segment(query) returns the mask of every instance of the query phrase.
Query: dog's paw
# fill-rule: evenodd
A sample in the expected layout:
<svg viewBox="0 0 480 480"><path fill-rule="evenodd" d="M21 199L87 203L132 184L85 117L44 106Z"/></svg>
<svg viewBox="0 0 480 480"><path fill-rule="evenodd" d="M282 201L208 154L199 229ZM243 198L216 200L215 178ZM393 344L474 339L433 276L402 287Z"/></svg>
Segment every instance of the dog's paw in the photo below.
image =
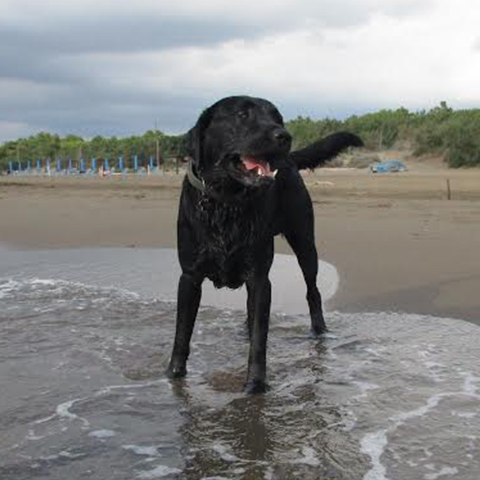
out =
<svg viewBox="0 0 480 480"><path fill-rule="evenodd" d="M245 387L245 391L249 394L261 394L266 393L269 389L268 385L265 382L256 380L251 380L246 383Z"/></svg>
<svg viewBox="0 0 480 480"><path fill-rule="evenodd" d="M176 379L181 378L185 376L187 372L186 367L185 365L177 366L170 364L166 371L166 374L168 378L172 379Z"/></svg>
<svg viewBox="0 0 480 480"><path fill-rule="evenodd" d="M321 338L323 334L327 333L328 330L322 312L318 312L313 314L311 320L311 326L310 331L309 338L313 339L317 339Z"/></svg>
<svg viewBox="0 0 480 480"><path fill-rule="evenodd" d="M317 340L324 337L322 336L328 332L328 329L326 328L323 329L315 330L311 329L309 334L308 337L310 339Z"/></svg>

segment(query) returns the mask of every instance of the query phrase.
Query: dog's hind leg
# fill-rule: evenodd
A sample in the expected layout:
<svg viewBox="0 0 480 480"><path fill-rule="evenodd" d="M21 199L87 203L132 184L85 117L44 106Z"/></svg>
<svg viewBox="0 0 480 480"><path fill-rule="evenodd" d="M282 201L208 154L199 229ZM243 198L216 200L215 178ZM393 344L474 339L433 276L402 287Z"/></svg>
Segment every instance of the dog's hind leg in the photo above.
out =
<svg viewBox="0 0 480 480"><path fill-rule="evenodd" d="M314 215L312 201L303 181L298 171L288 170L281 172L276 176L280 181L280 198L283 221L282 231L296 256L307 286L307 297L311 319L311 336L316 337L326 331L326 325L324 319L322 307L322 299L316 284L318 269L318 259L314 236Z"/></svg>
<svg viewBox="0 0 480 480"><path fill-rule="evenodd" d="M318 272L318 260L317 251L313 239L313 224L311 227L312 236L307 235L307 238L301 237L292 233L285 233L286 238L295 253L306 283L307 289L307 293L306 297L309 308L311 320L311 335L315 338L327 330L323 314L321 295L317 287L316 281Z"/></svg>
<svg viewBox="0 0 480 480"><path fill-rule="evenodd" d="M287 240L296 254L298 262L303 274L307 288L307 293L306 297L309 308L311 320L311 335L316 337L326 331L326 326L323 314L321 295L317 287L316 282L318 271L318 258L316 248L314 242L302 242L304 245L298 245L298 240L286 235Z"/></svg>
<svg viewBox="0 0 480 480"><path fill-rule="evenodd" d="M183 273L180 278L178 289L176 331L173 350L169 366L167 370L167 375L171 378L177 378L185 376L186 372L186 364L190 351L190 341L201 298L201 281L197 281L190 275Z"/></svg>

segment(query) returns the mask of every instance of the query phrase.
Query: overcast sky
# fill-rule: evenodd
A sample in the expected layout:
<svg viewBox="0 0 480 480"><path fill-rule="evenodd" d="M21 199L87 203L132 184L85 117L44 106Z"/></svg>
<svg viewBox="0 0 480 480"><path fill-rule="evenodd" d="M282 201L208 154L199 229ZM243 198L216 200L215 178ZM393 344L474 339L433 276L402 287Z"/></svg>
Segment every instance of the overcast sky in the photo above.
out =
<svg viewBox="0 0 480 480"><path fill-rule="evenodd" d="M221 97L234 94L247 94L268 98L278 106L286 119L302 116L340 118L385 108L429 109L443 100L457 108L480 107L480 2L476 0L245 0L235 2L212 0L0 0L0 141L45 131L62 134L75 133L88 138L96 134L122 136L141 133L158 123L158 128L167 133L182 133L191 126L202 109Z"/></svg>

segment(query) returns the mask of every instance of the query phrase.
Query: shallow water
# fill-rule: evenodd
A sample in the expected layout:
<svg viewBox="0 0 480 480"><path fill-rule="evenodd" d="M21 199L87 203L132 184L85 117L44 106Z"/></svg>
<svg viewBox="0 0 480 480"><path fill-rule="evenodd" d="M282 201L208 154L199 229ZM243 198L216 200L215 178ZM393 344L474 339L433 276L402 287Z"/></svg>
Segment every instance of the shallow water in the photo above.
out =
<svg viewBox="0 0 480 480"><path fill-rule="evenodd" d="M208 306L201 308L194 335L187 379L171 383L163 376L173 340L175 304L165 300L176 291L175 254L169 251L100 250L60 252L0 252L0 476L1 480L86 478L112 480L171 478L194 479L367 479L431 480L449 478L477 480L480 467L480 328L463 321L394 313L348 314L328 312L329 333L321 342L307 339L309 320L305 314L280 313L277 302L269 339L269 392L262 396L247 396L242 390L246 371L247 343L243 327L243 296L238 294L218 302L231 303L235 308ZM273 287L292 281L290 271L298 269L293 258L278 258L285 266L274 274ZM332 296L339 281L333 268L322 264L325 291ZM291 311L303 302L302 282L290 289L291 303L281 294ZM204 304L216 305L214 291L207 293Z"/></svg>
<svg viewBox="0 0 480 480"><path fill-rule="evenodd" d="M98 286L117 287L149 297L169 301L175 300L178 279L180 272L176 251L169 249L140 249L118 248L80 249L48 251L12 251L0 246L0 278L25 279L59 279ZM274 311L285 313L308 313L305 297L306 292L302 275L295 258L289 255L276 254L270 276L273 285L272 298L272 307ZM246 301L244 290L233 291L226 289L216 290L210 282L205 282L203 287L202 304L224 308L244 309ZM339 281L336 269L326 262L320 262L319 267L320 275L319 284L324 300L330 299L337 289Z"/></svg>

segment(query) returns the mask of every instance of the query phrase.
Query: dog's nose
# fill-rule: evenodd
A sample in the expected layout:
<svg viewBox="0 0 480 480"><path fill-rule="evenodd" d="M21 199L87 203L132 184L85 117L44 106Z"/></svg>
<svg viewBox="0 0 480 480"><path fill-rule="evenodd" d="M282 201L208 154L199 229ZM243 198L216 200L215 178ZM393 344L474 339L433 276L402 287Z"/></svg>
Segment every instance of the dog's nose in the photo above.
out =
<svg viewBox="0 0 480 480"><path fill-rule="evenodd" d="M292 138L290 134L285 129L281 128L276 128L273 132L273 136L277 143L282 146L286 146L290 144L292 140Z"/></svg>

